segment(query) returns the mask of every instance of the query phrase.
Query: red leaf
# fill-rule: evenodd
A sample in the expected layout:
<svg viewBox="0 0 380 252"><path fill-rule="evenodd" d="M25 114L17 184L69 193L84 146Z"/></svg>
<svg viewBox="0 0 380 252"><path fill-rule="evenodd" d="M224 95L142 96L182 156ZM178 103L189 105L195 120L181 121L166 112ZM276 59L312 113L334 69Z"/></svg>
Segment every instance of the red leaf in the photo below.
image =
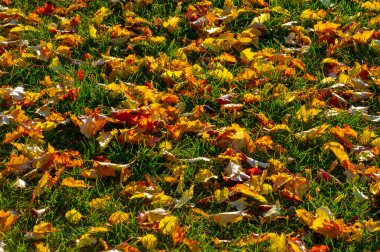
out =
<svg viewBox="0 0 380 252"><path fill-rule="evenodd" d="M81 83L84 77L84 71L81 69L76 72L78 78Z"/></svg>
<svg viewBox="0 0 380 252"><path fill-rule="evenodd" d="M38 6L36 10L36 13L39 14L46 15L50 15L54 10L54 6L50 4L47 3L43 6Z"/></svg>

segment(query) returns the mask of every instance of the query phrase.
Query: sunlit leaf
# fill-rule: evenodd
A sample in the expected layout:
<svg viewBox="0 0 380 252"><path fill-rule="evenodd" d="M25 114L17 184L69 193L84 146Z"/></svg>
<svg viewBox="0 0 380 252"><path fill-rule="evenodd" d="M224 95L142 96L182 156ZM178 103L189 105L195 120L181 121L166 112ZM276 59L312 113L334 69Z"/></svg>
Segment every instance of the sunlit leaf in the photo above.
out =
<svg viewBox="0 0 380 252"><path fill-rule="evenodd" d="M128 221L130 215L127 213L121 211L117 211L112 214L111 215L108 219L109 222L114 225L119 223L123 223Z"/></svg>
<svg viewBox="0 0 380 252"><path fill-rule="evenodd" d="M330 142L323 145L322 149L326 151L327 150L332 151L341 163L346 160L347 161L349 161L349 158L345 151L343 146L340 144L336 142Z"/></svg>
<svg viewBox="0 0 380 252"><path fill-rule="evenodd" d="M157 245L158 241L156 237L155 236L151 234L146 234L148 235L143 236L141 240L144 247L149 250L153 250Z"/></svg>
<svg viewBox="0 0 380 252"><path fill-rule="evenodd" d="M211 215L209 216L210 218L211 219L217 223L222 226L227 226L227 224L232 223L234 223L242 220L244 216L245 217L246 217L250 216L246 213L242 211L238 211L234 212L227 212L216 214Z"/></svg>
<svg viewBox="0 0 380 252"><path fill-rule="evenodd" d="M66 187L81 188L89 187L89 185L84 182L86 181L82 180L76 180L72 177L70 177L62 180L61 184Z"/></svg>
<svg viewBox="0 0 380 252"><path fill-rule="evenodd" d="M74 224L78 224L80 221L82 217L81 213L74 209L71 210L67 212L66 213L65 215L66 219L70 222L68 223Z"/></svg>
<svg viewBox="0 0 380 252"><path fill-rule="evenodd" d="M165 235L172 234L174 231L176 226L179 225L177 217L173 216L167 216L160 220L159 224L159 228L161 232Z"/></svg>

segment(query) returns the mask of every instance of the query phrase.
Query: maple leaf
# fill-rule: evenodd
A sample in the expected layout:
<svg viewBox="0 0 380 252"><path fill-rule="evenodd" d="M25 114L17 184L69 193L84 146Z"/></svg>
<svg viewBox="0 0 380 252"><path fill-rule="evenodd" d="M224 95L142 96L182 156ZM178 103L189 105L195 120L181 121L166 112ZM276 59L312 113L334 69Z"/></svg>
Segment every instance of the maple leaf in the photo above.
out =
<svg viewBox="0 0 380 252"><path fill-rule="evenodd" d="M245 149L249 151L249 152L253 152L256 150L256 146L254 142L250 136L244 128L237 124L233 124L229 127L225 127L219 130L217 137L212 141L218 144L217 145L223 148L225 148L229 147L236 150L241 150Z"/></svg>
<svg viewBox="0 0 380 252"><path fill-rule="evenodd" d="M204 128L209 126L209 124L208 123L204 123L199 120L190 121L182 117L181 117L179 122L177 124L173 125L168 125L166 126L174 141L175 141L179 140L184 133L191 132L195 132L203 130Z"/></svg>

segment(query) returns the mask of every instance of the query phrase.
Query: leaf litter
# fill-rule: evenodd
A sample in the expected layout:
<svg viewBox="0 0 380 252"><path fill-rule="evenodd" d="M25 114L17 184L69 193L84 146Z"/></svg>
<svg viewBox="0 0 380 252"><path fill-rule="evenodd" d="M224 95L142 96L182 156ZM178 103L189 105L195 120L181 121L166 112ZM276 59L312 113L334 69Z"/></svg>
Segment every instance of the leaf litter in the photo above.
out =
<svg viewBox="0 0 380 252"><path fill-rule="evenodd" d="M377 243L377 239L368 234L379 232L380 170L378 160L380 144L378 133L380 72L379 59L380 21L379 16L380 4L376 1L348 1L357 13L341 15L342 4L329 1L298 1L302 10L294 16L285 4L276 5L263 0L225 1L221 4L214 1L179 1L167 3L173 10L160 17L153 17L141 10L161 6L153 0L124 1L103 1L105 5L93 10L90 1L80 0L67 4L46 3L26 11L11 0L2 0L0 8L0 108L0 123L3 151L0 180L11 185L9 190L21 192L26 196L0 209L0 251L12 244L6 234L21 230L25 236L16 238L36 240L27 250L50 251L58 247L53 237L68 225L75 229L76 239L57 242L80 250L94 248L99 251L133 251L171 248L195 251L222 247L226 252L229 248L255 246L266 251L329 251L332 242L344 248L344 244ZM43 200L52 192L65 190L82 191L97 189L101 180L107 182L114 195L92 195L87 202L88 209L64 205L63 209ZM366 207L364 212L347 218L335 205L347 196ZM117 233L119 226L135 225L137 231L127 239L115 241L102 233ZM44 73L34 77L39 79L32 84L13 81L16 75L42 68ZM124 153L137 148L148 160L142 163L138 152L129 159L114 159L115 145ZM216 231L206 241L197 236L197 221ZM195 155L185 150L189 140L205 147L204 155ZM95 146L90 155L77 146L78 141ZM323 187L334 187L342 194L334 199ZM269 228L266 223L283 223L289 224L287 229ZM86 222L95 213L100 214L102 222L93 224ZM46 39L30 39L36 32L47 32ZM125 205L134 204L136 208L118 207L113 203L117 198ZM223 230L242 228L247 231L228 235ZM48 218L49 214L65 216L63 222ZM263 108L282 104L283 112ZM307 155L318 157L319 163L308 161ZM32 224L22 222L30 216L37 221ZM109 101L101 103L93 90ZM318 49L317 59L310 58L311 51ZM303 158L293 155L306 150ZM261 228L249 231L253 224ZM97 48L103 42L107 47ZM321 202L322 197L332 198ZM77 104L83 109L74 109Z"/></svg>

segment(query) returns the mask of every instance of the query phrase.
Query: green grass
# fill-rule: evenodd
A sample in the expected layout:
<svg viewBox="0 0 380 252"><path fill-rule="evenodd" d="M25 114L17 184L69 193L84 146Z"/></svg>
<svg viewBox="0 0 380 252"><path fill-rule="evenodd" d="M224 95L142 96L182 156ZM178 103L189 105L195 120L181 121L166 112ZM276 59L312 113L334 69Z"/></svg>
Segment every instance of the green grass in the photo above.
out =
<svg viewBox="0 0 380 252"><path fill-rule="evenodd" d="M55 22L60 30L64 29L58 17L53 15L42 16L39 24L31 24L22 18L15 17L20 24L34 26L35 30L16 34L16 39L28 40L29 46L36 46L44 41L53 43L53 56L47 62L25 58L25 65L1 65L5 51L12 52L17 59L21 57L22 48L10 47L0 48L0 69L6 73L0 76L0 119L16 110L19 104L32 123L46 122L45 118L34 112L50 100L52 111L64 114L67 121L41 133L44 139L37 144L45 153L50 145L60 154L72 150L79 151L84 166L65 167L56 184L44 187L44 193L31 202L32 194L45 170L54 178L61 165L57 162L37 171L35 176L24 177L25 173L5 172L13 155L22 155L12 144L1 142L0 150L0 210L17 212L18 218L10 230L5 230L0 215L0 238L6 245L6 251L33 251L36 243L42 242L53 251L97 251L119 249L123 242L147 252L140 239L147 234L153 234L159 239L155 250L178 251L190 250L183 240L174 247L171 235L165 235L158 229L158 223L140 223L136 217L142 212L162 207L178 218L180 226L187 230L186 238L199 241L200 251L216 251L224 249L228 251L273 251L273 239L240 247L236 241L252 234L264 235L274 233L299 238L307 248L319 245L327 245L331 251L376 251L380 246L379 231L371 232L365 227L357 241L346 241L340 238L331 239L305 225L296 215L296 209L307 209L313 216L319 207L328 207L336 218L351 226L355 223L365 224L369 219L379 221L379 192L374 194L369 191L375 176L360 174L353 180L348 180L340 163L329 172L343 183L328 183L317 176L319 168L328 171L337 157L330 151L322 151L324 144L331 142L342 142L327 130L322 136L300 143L295 134L325 124L342 127L348 125L360 135L367 126L378 135L378 123L363 120L362 116L349 114L342 108L336 116L325 116L325 112L335 107L331 96L322 99L326 104L316 116L307 121L297 120L297 113L304 104L309 109L313 99L321 90L339 82L322 83L329 75L328 66L320 63L327 57L333 58L348 66L342 73L349 74L356 62L373 70L365 81L373 95L369 100L355 102L350 100L348 91L363 92L347 84L346 89L334 91L348 101L348 106L368 106L371 115L379 114L379 68L380 54L369 45L372 39L379 39L379 24L367 28L368 21L380 13L367 11L354 1L330 1L335 5L330 8L323 5L322 1L296 1L270 0L267 7L248 3L253 1L233 1L237 8L251 9L240 14L229 23L214 21L236 37L247 29L254 18L263 13L270 13L270 19L264 22L257 48L254 44L234 46L229 49L203 50L202 43L207 37L206 33L194 30L186 18L187 12L200 1L185 1L179 9L176 1L160 0L146 6L140 6L133 2L113 5L107 0L87 1L88 7L69 12L65 18L80 16L82 22L74 29L85 41L71 51L71 60L58 55L63 68L59 72L49 67L55 51L62 43L54 39L55 35L47 29L48 24ZM253 140L269 135L275 144L281 145L285 152L276 147L268 150L257 148L252 154L245 148L236 150L264 163L276 159L285 165L289 176L302 176L309 181L307 194L298 202L282 196L280 192L284 187L264 195L268 205L281 204L281 218L263 223L264 205L247 196L248 207L244 210L251 216L225 226L194 212L194 208L203 210L208 215L236 211L230 203L241 198L241 194L231 195L226 202L218 203L214 200L204 203L204 199L213 196L216 190L227 187L231 189L236 183L223 179L222 174L229 161L216 158L226 150L226 146L219 146L212 135L234 124L239 124ZM124 92L115 93L103 87L113 82L144 86L151 81L155 91L178 96L180 102L169 105L161 104L160 117L172 110L172 119L154 119L154 129L145 132L158 139L157 144L120 142L114 137L103 151L97 140L98 132L88 139L70 117L84 117L86 109L100 109L100 113L111 117L113 109L125 109L134 104L149 111L155 104L141 101L142 95L132 88ZM349 38L359 31L376 30L371 39L361 45L351 41L331 52L328 44L312 30L319 20L301 20L300 15L305 9L326 10L327 15L319 21L338 23ZM183 177L183 192L194 186L194 196L181 208L163 204L152 205L149 198L131 198L122 192L134 183L152 183L173 199L181 199L177 184L166 182L165 177ZM93 167L93 161L104 158L116 164L130 164L131 177L125 182L120 182L120 171L116 171L116 176L97 179L88 179L81 176L82 171ZM275 71L260 73L259 67L243 63L239 52L250 47L254 53L271 47L278 55L290 58L282 65L273 58ZM39 82L49 75L55 85L66 86L57 96L44 94L36 101L20 104L8 97L3 90L22 85L27 92L40 93L48 89ZM248 67L258 72L259 77L248 81L223 80L210 75L216 57L225 52L233 55L238 62L233 64L220 63L235 77ZM306 53L285 53L284 49L302 47L287 44L286 38L292 30L282 24L295 20L306 30L305 35L310 37L311 43ZM177 140L172 138L167 126L177 124L180 117L215 125L209 139L199 130L186 132ZM136 69L126 74L119 72L115 78L108 78L114 67L112 62L99 66L91 64L107 56L123 59L134 53L138 62ZM243 103L244 94L260 94L261 100L244 106L237 114L223 109L216 98L229 93L237 94L230 103ZM195 64L200 65L203 76L195 74L168 83L161 76L167 70L187 72L179 63L193 70ZM109 232L93 234L98 239L96 245L79 248L76 241L92 227L108 226ZM104 18L96 38L90 38L89 29L94 13L102 7L109 8L114 13ZM108 29L118 24L133 33L126 43L113 46ZM40 242L24 236L42 222L50 222L57 231L47 234ZM158 46L152 43L132 44L131 39L143 35L148 28L154 36L163 36L167 40ZM363 171L368 167L379 167L378 155L372 160L361 163L353 150L345 146L349 159ZM290 130L267 133L267 129L254 114L262 113L274 124L286 124ZM35 1L14 0L12 8L21 10L26 16L37 9ZM208 169L219 178L203 183L194 183L195 175L202 169ZM90 188L68 188L61 185L62 180L71 177L84 180ZM288 76L279 68L290 67L292 59L300 59L305 65L305 72L296 68L294 76ZM116 210L131 214L127 222L113 225L107 220ZM190 40L196 43L199 51L186 53L187 60L181 60L175 55L178 50L187 46ZM0 142L22 123L11 120L9 124L0 125ZM120 123L108 122L99 132L134 128L128 121ZM164 21L173 16L182 18L172 35L157 19ZM65 215L71 208L79 211L83 217L78 224L70 224ZM159 146L164 141L170 141L176 161L165 156ZM109 197L109 201L103 209L90 208L91 199ZM150 24L127 23L128 10L134 11L133 17L145 18ZM152 57L156 60L166 57L156 72L151 70L146 57ZM275 91L283 86L296 97L289 102ZM27 146L34 142L27 134L13 141ZM68 8L71 1L51 0L55 8ZM23 189L11 187L18 177L24 179L28 185ZM274 186L270 176L276 177L276 167L270 167L265 183ZM352 194L356 187L369 198L361 202ZM9 39L9 29L0 22L0 38ZM212 1L209 13L224 6L224 0ZM361 145L376 154L370 143L361 144L359 139L351 138L353 145ZM33 209L49 208L38 220L33 214ZM276 6L288 9L290 15L270 11ZM193 163L184 160L198 157L210 158L210 162L201 161ZM74 98L68 94L67 88L80 88L78 95ZM198 115L192 114L197 106L208 106ZM338 33L333 35L338 44L344 35ZM317 77L315 82L304 77L306 73ZM29 158L34 166L41 154ZM77 76L78 70L83 70L84 78L80 81ZM86 61L81 58L86 52L93 57ZM352 21L358 26L352 30L347 27ZM215 238L228 242L215 245ZM72 60L83 60L83 64L75 65ZM256 57L251 62L264 63ZM156 95L156 102L160 103L161 95ZM250 167L243 161L243 170ZM281 251L290 251L287 244ZM109 246L102 245L100 238ZM353 75L356 79L364 75ZM209 37L218 38L218 34Z"/></svg>

